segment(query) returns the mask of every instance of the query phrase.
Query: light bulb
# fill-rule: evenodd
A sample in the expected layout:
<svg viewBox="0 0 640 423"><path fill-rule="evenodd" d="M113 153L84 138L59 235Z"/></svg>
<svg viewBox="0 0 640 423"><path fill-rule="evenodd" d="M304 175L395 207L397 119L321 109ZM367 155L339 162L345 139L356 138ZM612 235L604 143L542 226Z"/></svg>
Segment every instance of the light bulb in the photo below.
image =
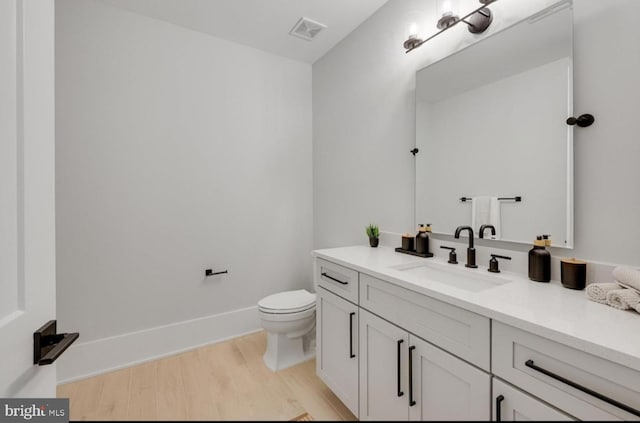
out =
<svg viewBox="0 0 640 423"><path fill-rule="evenodd" d="M418 27L417 23L413 22L410 26L409 31L409 36L410 38L414 38L417 37L418 31Z"/></svg>
<svg viewBox="0 0 640 423"><path fill-rule="evenodd" d="M451 0L442 0L440 4L440 9L439 11L441 16L451 16L456 14L456 8L456 4Z"/></svg>

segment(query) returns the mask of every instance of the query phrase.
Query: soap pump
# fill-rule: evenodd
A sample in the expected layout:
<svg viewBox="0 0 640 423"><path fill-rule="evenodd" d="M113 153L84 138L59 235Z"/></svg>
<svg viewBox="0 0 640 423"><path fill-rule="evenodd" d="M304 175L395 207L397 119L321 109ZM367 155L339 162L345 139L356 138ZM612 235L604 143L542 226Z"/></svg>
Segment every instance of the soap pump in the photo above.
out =
<svg viewBox="0 0 640 423"><path fill-rule="evenodd" d="M550 282L551 266L551 256L545 247L546 243L542 236L537 236L537 238L534 242L533 248L529 251L528 260L528 273L529 279L539 282Z"/></svg>
<svg viewBox="0 0 640 423"><path fill-rule="evenodd" d="M431 232L431 224L423 225L425 224L420 224L418 228L418 232L415 238L416 253L422 254L429 255L429 235Z"/></svg>

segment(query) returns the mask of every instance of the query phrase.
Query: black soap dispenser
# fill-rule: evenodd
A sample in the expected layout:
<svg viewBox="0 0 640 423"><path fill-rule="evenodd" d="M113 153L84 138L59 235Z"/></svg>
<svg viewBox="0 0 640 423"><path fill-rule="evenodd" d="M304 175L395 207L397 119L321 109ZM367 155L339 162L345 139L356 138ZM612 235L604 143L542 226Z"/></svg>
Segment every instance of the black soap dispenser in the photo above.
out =
<svg viewBox="0 0 640 423"><path fill-rule="evenodd" d="M529 251L528 260L528 273L529 279L539 282L550 282L551 266L551 256L545 247L545 241L542 236L537 236L537 238L534 242L533 248Z"/></svg>
<svg viewBox="0 0 640 423"><path fill-rule="evenodd" d="M420 224L418 228L418 232L415 238L416 253L423 254L429 256L433 256L429 252L429 235L431 232L431 224L423 225L425 224Z"/></svg>

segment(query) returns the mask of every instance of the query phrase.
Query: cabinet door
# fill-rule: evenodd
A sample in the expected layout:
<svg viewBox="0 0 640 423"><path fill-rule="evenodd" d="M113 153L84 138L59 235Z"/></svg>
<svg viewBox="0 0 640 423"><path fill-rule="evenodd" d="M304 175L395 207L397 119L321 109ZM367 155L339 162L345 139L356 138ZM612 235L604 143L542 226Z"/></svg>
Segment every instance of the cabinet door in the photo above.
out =
<svg viewBox="0 0 640 423"><path fill-rule="evenodd" d="M317 325L316 370L318 375L348 408L356 417L358 414L358 307L319 286L317 293L316 320Z"/></svg>
<svg viewBox="0 0 640 423"><path fill-rule="evenodd" d="M498 379L493 378L493 411L494 421L523 421L527 420L540 421L573 421L574 419L531 396L517 389L510 386Z"/></svg>
<svg viewBox="0 0 640 423"><path fill-rule="evenodd" d="M491 379L489 374L410 334L409 339L409 364L412 376L410 380L409 393L412 400L409 411L411 420L486 420L490 420L490 411Z"/></svg>
<svg viewBox="0 0 640 423"><path fill-rule="evenodd" d="M408 420L408 383L407 379L408 339L407 332L362 309L360 313L360 412L359 416L360 420Z"/></svg>

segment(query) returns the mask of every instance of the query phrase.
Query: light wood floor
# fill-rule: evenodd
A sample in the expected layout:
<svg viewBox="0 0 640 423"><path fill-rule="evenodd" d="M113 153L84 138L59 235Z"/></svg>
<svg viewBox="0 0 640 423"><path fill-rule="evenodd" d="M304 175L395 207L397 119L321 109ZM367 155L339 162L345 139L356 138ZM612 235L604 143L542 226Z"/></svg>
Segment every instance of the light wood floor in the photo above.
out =
<svg viewBox="0 0 640 423"><path fill-rule="evenodd" d="M289 420L307 412L316 420L356 420L353 415L315 374L315 359L278 372L273 372L264 365L262 358L267 343L264 331L232 340L75 382L57 386L57 397L70 398L70 420Z"/></svg>

